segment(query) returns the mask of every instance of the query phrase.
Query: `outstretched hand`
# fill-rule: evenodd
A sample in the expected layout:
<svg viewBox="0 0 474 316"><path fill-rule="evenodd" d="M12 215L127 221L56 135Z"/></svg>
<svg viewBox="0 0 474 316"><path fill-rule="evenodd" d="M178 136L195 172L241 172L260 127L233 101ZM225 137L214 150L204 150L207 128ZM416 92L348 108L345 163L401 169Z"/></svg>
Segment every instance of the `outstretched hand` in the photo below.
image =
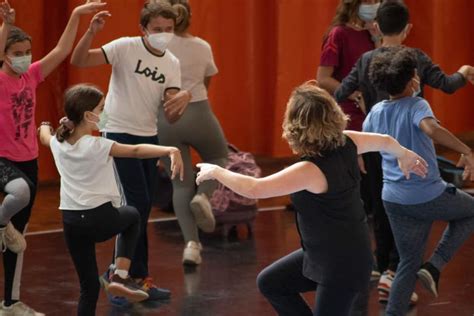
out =
<svg viewBox="0 0 474 316"><path fill-rule="evenodd" d="M426 161L420 156L414 152L406 148L402 157L398 158L398 164L404 175L405 175L406 179L410 179L410 173L413 173L421 177L425 177L428 171L428 165Z"/></svg>
<svg viewBox="0 0 474 316"><path fill-rule="evenodd" d="M9 1L5 1L1 3L0 4L0 15L2 19L5 24L13 25L15 22L15 10L12 8L10 6L8 2Z"/></svg>
<svg viewBox="0 0 474 316"><path fill-rule="evenodd" d="M102 3L101 0L87 0L86 3L75 8L73 12L76 14L81 15L96 13L107 5L107 3Z"/></svg>
<svg viewBox="0 0 474 316"><path fill-rule="evenodd" d="M203 182L207 180L213 180L215 171L221 167L218 166L213 164L205 163L198 163L196 166L201 169L200 170L197 174L196 183L198 185Z"/></svg>

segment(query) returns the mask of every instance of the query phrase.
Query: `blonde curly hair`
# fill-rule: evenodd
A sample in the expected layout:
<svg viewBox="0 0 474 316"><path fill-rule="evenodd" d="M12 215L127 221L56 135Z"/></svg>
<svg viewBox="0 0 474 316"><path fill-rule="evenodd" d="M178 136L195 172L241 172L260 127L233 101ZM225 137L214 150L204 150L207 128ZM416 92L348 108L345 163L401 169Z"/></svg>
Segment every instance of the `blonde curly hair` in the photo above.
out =
<svg viewBox="0 0 474 316"><path fill-rule="evenodd" d="M288 102L282 126L283 130L282 137L287 140L290 147L295 154L303 156L312 156L319 155L322 151L336 148L345 144L345 138L343 132L347 125L349 118L345 115L340 107L328 92L318 87L316 80L311 80L295 88L292 93Z"/></svg>

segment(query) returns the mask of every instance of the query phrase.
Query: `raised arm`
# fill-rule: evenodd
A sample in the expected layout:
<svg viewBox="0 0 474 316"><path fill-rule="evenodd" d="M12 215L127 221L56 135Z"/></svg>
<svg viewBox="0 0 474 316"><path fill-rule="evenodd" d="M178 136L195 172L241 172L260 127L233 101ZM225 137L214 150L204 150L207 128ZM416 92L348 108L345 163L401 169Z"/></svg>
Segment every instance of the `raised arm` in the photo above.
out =
<svg viewBox="0 0 474 316"><path fill-rule="evenodd" d="M101 48L94 49L90 49L94 38L97 33L102 30L105 25L105 18L111 16L108 11L101 11L94 16L91 21L88 29L78 43L73 52L71 59L71 63L76 66L81 67L89 67L101 65L106 64L107 62L106 58Z"/></svg>
<svg viewBox="0 0 474 316"><path fill-rule="evenodd" d="M0 31L0 60L4 60L4 55L6 43L8 36L10 30L15 21L15 9L11 8L7 0L4 2L0 3L0 16L3 22Z"/></svg>
<svg viewBox="0 0 474 316"><path fill-rule="evenodd" d="M147 144L131 145L127 145L118 143L113 143L110 153L110 156L114 157L127 158L142 158L140 159L154 158L166 156L169 156L171 161L171 169L172 173L171 178L174 179L176 175L180 174L180 178L182 181L184 176L183 169L184 171L182 158L180 152L176 147L162 146L153 145Z"/></svg>
<svg viewBox="0 0 474 316"><path fill-rule="evenodd" d="M62 35L55 48L42 59L40 61L42 73L44 77L48 76L71 52L73 48L73 44L76 36L81 15L93 13L97 12L101 8L102 8L107 4L99 2L101 0L89 0L84 4L77 7L73 10L67 25Z"/></svg>
<svg viewBox="0 0 474 316"><path fill-rule="evenodd" d="M397 158L399 166L408 180L411 172L423 177L425 176L428 170L426 161L420 156L414 152L400 145L397 140L390 136L381 134L351 131L344 131L344 134L352 139L357 146L358 154L362 154L366 152L373 152L378 151L385 152Z"/></svg>
<svg viewBox="0 0 474 316"><path fill-rule="evenodd" d="M233 191L243 196L251 198L267 198L286 195L303 190L307 190L313 193L322 193L327 191L327 181L324 175L318 167L310 162L299 162L275 174L262 178L256 178L232 172L216 165L203 163L197 165L200 169L196 181L198 184L204 181L215 179Z"/></svg>

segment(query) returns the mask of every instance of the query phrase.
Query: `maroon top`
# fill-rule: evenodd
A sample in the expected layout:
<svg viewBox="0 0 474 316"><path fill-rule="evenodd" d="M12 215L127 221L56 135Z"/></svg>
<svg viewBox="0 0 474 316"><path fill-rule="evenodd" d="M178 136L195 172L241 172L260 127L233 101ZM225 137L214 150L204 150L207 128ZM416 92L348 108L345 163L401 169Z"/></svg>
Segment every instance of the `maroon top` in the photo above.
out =
<svg viewBox="0 0 474 316"><path fill-rule="evenodd" d="M334 67L334 72L332 76L336 80L341 81L349 74L352 68L363 53L374 49L375 47L368 30L363 30L359 31L346 26L336 26L332 28L323 44L320 62L320 66ZM339 103L344 112L349 115L351 119L348 125L347 129L361 131L363 122L365 115L357 106L355 102L349 100Z"/></svg>

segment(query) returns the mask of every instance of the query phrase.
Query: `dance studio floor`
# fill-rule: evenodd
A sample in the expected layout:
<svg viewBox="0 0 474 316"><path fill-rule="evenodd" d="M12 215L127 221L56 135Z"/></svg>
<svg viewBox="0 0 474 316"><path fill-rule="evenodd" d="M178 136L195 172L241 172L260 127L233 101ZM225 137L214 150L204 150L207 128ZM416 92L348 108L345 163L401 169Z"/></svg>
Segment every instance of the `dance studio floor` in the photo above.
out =
<svg viewBox="0 0 474 316"><path fill-rule="evenodd" d="M171 289L172 297L170 301L153 304L137 304L131 309L115 308L109 305L105 293L101 292L96 315L189 315L196 316L219 315L273 315L272 309L258 292L255 283L255 277L262 268L276 259L297 248L299 244L292 213L284 210L259 212L256 222L254 236L249 239L245 227L239 227L237 235L226 242L218 233L204 236L203 264L196 269L184 269L180 262L182 251L182 240L176 221L160 221L149 224L150 268L152 274L161 286ZM25 254L24 272L22 286L22 299L40 311L50 315L74 315L79 291L77 278L65 246L61 232L42 233L37 231L27 237L28 248ZM431 315L472 316L474 312L474 274L472 269L474 261L474 239L470 239L443 273L440 282L440 299L434 299L417 285L417 291L420 296L420 303L409 315ZM355 315L383 315L383 307L377 303L377 294L373 286L367 302L362 301L358 302L359 310ZM113 245L111 241L97 246L98 264L103 270L109 263ZM435 226L430 243L431 249L435 239L440 235L442 228L441 224ZM307 295L308 301L313 302L313 294Z"/></svg>
<svg viewBox="0 0 474 316"><path fill-rule="evenodd" d="M105 293L101 292L96 315L185 315L195 316L274 315L273 310L256 288L255 279L261 269L275 260L299 247L299 240L294 222L294 213L283 208L290 201L285 197L260 201L261 212L257 216L254 235L249 238L245 226L238 228L237 235L226 241L218 232L202 236L204 247L203 264L196 269L184 269L181 263L183 241L176 221L172 219L172 215L154 209L148 226L151 274L160 286L168 288L172 291L171 301L152 304L137 304L130 309L115 308L108 303ZM24 269L21 292L23 301L47 315L75 315L79 290L78 280L64 242L59 211L59 189L57 184L43 185L39 189L27 236L28 247L25 253ZM440 284L440 298L434 299L418 284L416 290L420 297L420 301L416 308L412 309L409 316L474 316L474 238L471 238L442 273ZM374 282L368 296L359 300L353 315L363 315L374 316L383 315L383 306L377 302L376 282ZM104 272L112 256L113 240L97 246L97 257L99 269ZM264 168L264 175L280 169L292 161L280 161L276 163L260 161ZM441 234L444 226L440 222L434 226L428 249L433 249L435 242ZM311 304L314 300L314 293L304 295ZM3 272L0 272L0 282L3 282Z"/></svg>

